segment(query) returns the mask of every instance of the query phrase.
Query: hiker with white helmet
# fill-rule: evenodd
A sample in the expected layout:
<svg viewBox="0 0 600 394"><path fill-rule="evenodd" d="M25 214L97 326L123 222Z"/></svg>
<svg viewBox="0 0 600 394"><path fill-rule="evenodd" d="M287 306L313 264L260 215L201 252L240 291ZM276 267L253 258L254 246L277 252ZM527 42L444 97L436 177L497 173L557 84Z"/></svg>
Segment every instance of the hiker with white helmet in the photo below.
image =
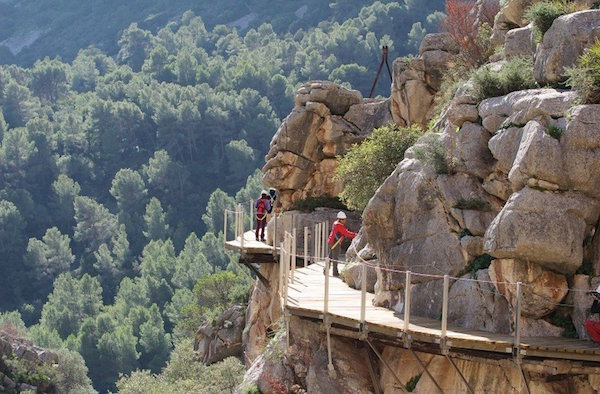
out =
<svg viewBox="0 0 600 394"><path fill-rule="evenodd" d="M333 224L331 231L328 238L328 243L331 248L330 257L333 263L333 276L339 276L338 267L338 263L340 252L342 248L341 244L344 242L345 236L352 240L357 234L349 230L345 226L347 216L344 212L340 211L337 215L337 220Z"/></svg>

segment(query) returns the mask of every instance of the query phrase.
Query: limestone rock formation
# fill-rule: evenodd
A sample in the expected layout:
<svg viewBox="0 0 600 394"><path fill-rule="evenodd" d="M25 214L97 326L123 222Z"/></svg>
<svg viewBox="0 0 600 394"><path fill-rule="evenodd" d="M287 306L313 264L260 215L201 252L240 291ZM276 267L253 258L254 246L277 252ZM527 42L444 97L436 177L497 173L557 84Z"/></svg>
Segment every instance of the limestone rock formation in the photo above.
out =
<svg viewBox="0 0 600 394"><path fill-rule="evenodd" d="M279 327L279 322L281 315L281 305L278 291L279 281L279 269L278 265L272 264L261 264L260 272L268 281L271 287L267 287L259 280L256 281L246 312L246 326L243 332L243 338L244 353L246 364L249 365L256 359L257 359L268 340L268 335L273 331Z"/></svg>
<svg viewBox="0 0 600 394"><path fill-rule="evenodd" d="M600 10L587 10L565 15L556 19L550 28L545 34L541 44L537 50L534 67L535 77L539 85L552 84L566 80L564 73L564 68L574 65L578 58L582 54L584 49L592 44L596 38L600 37Z"/></svg>
<svg viewBox="0 0 600 394"><path fill-rule="evenodd" d="M344 154L352 144L361 141L372 132L373 128L392 123L389 100L363 100L360 92L349 90L328 81L314 81L303 85L298 89L296 97L296 106L273 137L263 170L263 183L279 190L281 208L285 210L293 206L295 202L309 197L336 196L341 190L342 185L332 179L337 166L336 155Z"/></svg>
<svg viewBox="0 0 600 394"><path fill-rule="evenodd" d="M463 280L457 281L451 286L449 293L449 298L448 323L456 326L491 332L510 333L510 320L511 316L509 306L505 298L495 290L494 286L490 282L490 276L487 270L478 270L475 279L468 275L462 277Z"/></svg>
<svg viewBox="0 0 600 394"><path fill-rule="evenodd" d="M245 307L240 305L236 305L223 312L216 320L213 324L208 323L200 327L196 335L194 347L200 361L207 365L221 361L228 357L235 356L240 357L243 351L242 340L242 335L245 325Z"/></svg>
<svg viewBox="0 0 600 394"><path fill-rule="evenodd" d="M517 282L521 282L521 311L523 316L537 318L543 317L553 311L566 295L568 290L568 285L565 276L549 271L534 263L512 259L499 259L492 261L489 270L489 275L494 285L514 309L516 302Z"/></svg>
<svg viewBox="0 0 600 394"><path fill-rule="evenodd" d="M504 56L507 58L522 56L531 56L535 53L534 34L533 26L530 24L527 26L520 28L509 30L506 34L504 45Z"/></svg>
<svg viewBox="0 0 600 394"><path fill-rule="evenodd" d="M533 262L549 269L572 275L581 264L583 256L583 241L598 218L599 206L596 201L574 192L552 192L535 190L527 187L514 194L494 220L486 232L483 251L499 258L517 258Z"/></svg>
<svg viewBox="0 0 600 394"><path fill-rule="evenodd" d="M434 101L435 95L440 88L442 76L447 68L447 64L458 51L459 47L448 33L426 34L420 48L419 57L411 59L398 58L393 62L393 79L391 95L392 114L395 122L400 125L418 124L424 127L432 116L431 112Z"/></svg>

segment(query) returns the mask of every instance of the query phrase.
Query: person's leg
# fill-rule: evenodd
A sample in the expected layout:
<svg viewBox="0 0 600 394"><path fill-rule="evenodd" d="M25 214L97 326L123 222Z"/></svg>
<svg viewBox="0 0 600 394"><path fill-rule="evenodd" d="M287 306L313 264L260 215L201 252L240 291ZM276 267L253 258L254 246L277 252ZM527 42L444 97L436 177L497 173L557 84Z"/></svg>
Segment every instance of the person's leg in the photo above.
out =
<svg viewBox="0 0 600 394"><path fill-rule="evenodd" d="M258 242L259 239L259 235L260 223L261 222L260 219L259 220L257 216L256 221L256 225L255 238Z"/></svg>
<svg viewBox="0 0 600 394"><path fill-rule="evenodd" d="M261 241L265 241L265 237L264 232L265 234L266 221L266 217L264 217L260 220L261 236Z"/></svg>
<svg viewBox="0 0 600 394"><path fill-rule="evenodd" d="M332 249L331 255L332 257L332 267L333 265L332 273L335 277L339 276L338 267L338 262L340 255L340 250L341 248L339 244L336 248Z"/></svg>
<svg viewBox="0 0 600 394"><path fill-rule="evenodd" d="M589 320L585 322L585 327L588 333L592 340L596 342L600 342L600 322L598 322L591 320Z"/></svg>

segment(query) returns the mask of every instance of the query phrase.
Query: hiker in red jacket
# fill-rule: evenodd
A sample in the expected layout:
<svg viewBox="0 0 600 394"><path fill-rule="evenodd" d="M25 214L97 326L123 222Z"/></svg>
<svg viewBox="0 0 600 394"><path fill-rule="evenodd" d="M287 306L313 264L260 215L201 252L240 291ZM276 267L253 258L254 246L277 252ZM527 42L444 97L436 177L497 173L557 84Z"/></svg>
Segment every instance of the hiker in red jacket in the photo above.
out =
<svg viewBox="0 0 600 394"><path fill-rule="evenodd" d="M267 215L271 210L270 199L266 190L262 190L260 198L256 201L255 205L256 213L256 233L255 231L256 240L259 241L259 239L263 242L265 242L265 238L264 231L266 225L267 219ZM260 238L259 237L259 230L261 231Z"/></svg>
<svg viewBox="0 0 600 394"><path fill-rule="evenodd" d="M595 342L600 342L600 322L591 318L585 322L585 327L591 339ZM594 298L593 303L590 309L590 315L592 315L600 313L600 284L596 290L588 293Z"/></svg>
<svg viewBox="0 0 600 394"><path fill-rule="evenodd" d="M346 219L346 214L340 210L337 215L337 220L333 224L331 231L328 238L328 243L331 248L330 257L333 263L333 276L337 277L339 276L338 267L338 263L340 252L342 248L341 244L344 242L345 236L352 240L357 234L351 231L350 231L345 227Z"/></svg>

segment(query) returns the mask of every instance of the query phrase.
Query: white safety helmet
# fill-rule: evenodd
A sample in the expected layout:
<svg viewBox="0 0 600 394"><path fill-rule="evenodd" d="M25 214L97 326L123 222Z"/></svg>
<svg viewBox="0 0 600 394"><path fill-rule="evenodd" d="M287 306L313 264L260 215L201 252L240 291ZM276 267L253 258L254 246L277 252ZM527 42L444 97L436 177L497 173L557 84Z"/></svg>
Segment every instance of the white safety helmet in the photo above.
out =
<svg viewBox="0 0 600 394"><path fill-rule="evenodd" d="M596 292L599 293L600 293L600 285L598 285L596 289Z"/></svg>
<svg viewBox="0 0 600 394"><path fill-rule="evenodd" d="M338 219L345 219L347 218L345 213L341 211L339 213L338 211L337 218Z"/></svg>
<svg viewBox="0 0 600 394"><path fill-rule="evenodd" d="M268 195L268 193L264 188L261 192L261 196L264 195Z"/></svg>

